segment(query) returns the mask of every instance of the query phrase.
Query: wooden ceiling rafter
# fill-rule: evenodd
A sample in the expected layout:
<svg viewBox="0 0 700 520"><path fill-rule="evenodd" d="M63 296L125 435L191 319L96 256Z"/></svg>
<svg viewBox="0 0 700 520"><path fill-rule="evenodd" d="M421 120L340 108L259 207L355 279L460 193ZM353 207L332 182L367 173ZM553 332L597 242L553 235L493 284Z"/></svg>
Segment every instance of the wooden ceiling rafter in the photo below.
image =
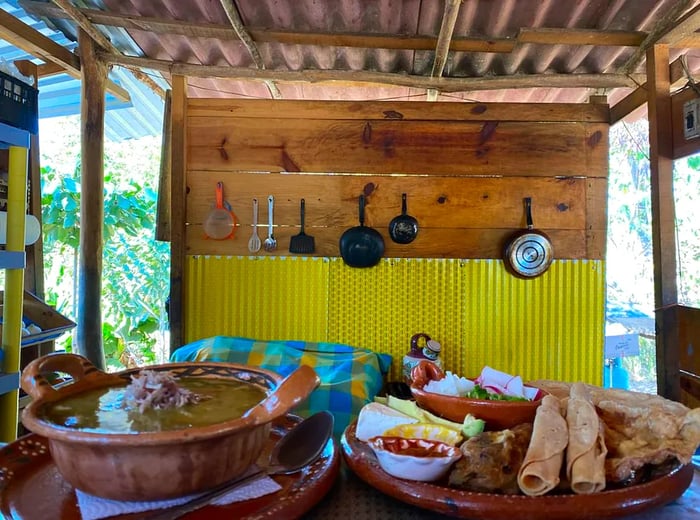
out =
<svg viewBox="0 0 700 520"><path fill-rule="evenodd" d="M77 79L81 79L81 66L79 56L49 38L0 8L0 37L12 45L48 63L53 63L61 67L67 73ZM124 88L109 80L106 85L108 92L120 100L126 102L130 101L130 95Z"/></svg>
<svg viewBox="0 0 700 520"><path fill-rule="evenodd" d="M621 73L630 73L634 71L645 58L648 50L662 38L667 34L674 29L678 22L684 14L692 0L679 0L677 4L662 18L648 34L644 41L638 46L634 53L618 71ZM700 5L693 10L700 9Z"/></svg>
<svg viewBox="0 0 700 520"><path fill-rule="evenodd" d="M512 38L464 37L452 37L449 48L453 52L510 53L518 44L625 46L639 47L648 33L637 31L600 30L585 30L569 28L523 28ZM251 27L246 27L247 32L256 44L272 42L280 44L392 49L397 50L435 50L438 38L431 36L396 34L328 33L320 32L304 32ZM202 23L117 14L99 10L81 8L80 10L92 23L148 32L225 40L240 40L230 25ZM32 0L20 0L20 4L27 13L50 18L67 18L66 14L51 4Z"/></svg>
<svg viewBox="0 0 700 520"><path fill-rule="evenodd" d="M700 23L700 5L685 13L689 4L689 0L679 0L672 10L664 17L650 33L634 54L618 71L624 73L634 70L640 61L645 58L647 51L658 43L670 46L668 42L676 41L688 34L693 23ZM610 108L611 125L622 119L635 110L649 101L648 84L645 82L613 106ZM669 72L671 80L671 87L675 88L680 80L686 76L679 58L669 65Z"/></svg>
<svg viewBox="0 0 700 520"><path fill-rule="evenodd" d="M619 121L635 110L647 103L648 97L648 84L645 82L610 108L610 123L611 125ZM679 57L670 64L669 78L670 76L671 89L676 89L682 86L688 79L682 64L682 57Z"/></svg>
<svg viewBox="0 0 700 520"><path fill-rule="evenodd" d="M609 88L624 87L633 88L645 81L645 74L541 74L458 78L452 77L434 78L396 73L338 70L305 70L301 71L259 70L246 67L219 66L195 64L126 56L117 56L105 53L100 56L109 62L162 71L185 76L205 78L220 78L244 80L265 80L320 83L327 82L341 82L352 85L369 83L425 89L434 88L444 92L457 92L473 90L487 90L533 88Z"/></svg>
<svg viewBox="0 0 700 520"><path fill-rule="evenodd" d="M236 34L247 50L258 69L263 70L266 68L262 57L256 44L246 29L238 11L232 0L219 0L222 7ZM281 99L282 96L274 81L265 80L264 83L273 99Z"/></svg>
<svg viewBox="0 0 700 520"><path fill-rule="evenodd" d="M70 0L50 0L64 12L98 45L107 52L118 54L122 54L103 33L93 25L87 17L76 7L72 4ZM136 68L128 68L136 79L142 82L161 98L165 97L165 90L161 87L149 76L141 70Z"/></svg>
<svg viewBox="0 0 700 520"><path fill-rule="evenodd" d="M685 15L669 30L659 39L657 43L670 45L668 47L687 48L700 47L700 33L696 32L700 26L700 6L697 6Z"/></svg>
<svg viewBox="0 0 700 520"><path fill-rule="evenodd" d="M435 49L435 54L430 78L438 78L442 77L450 49L450 44L461 5L462 0L445 0L442 22ZM427 101L437 101L439 92L437 89L432 88L427 90Z"/></svg>

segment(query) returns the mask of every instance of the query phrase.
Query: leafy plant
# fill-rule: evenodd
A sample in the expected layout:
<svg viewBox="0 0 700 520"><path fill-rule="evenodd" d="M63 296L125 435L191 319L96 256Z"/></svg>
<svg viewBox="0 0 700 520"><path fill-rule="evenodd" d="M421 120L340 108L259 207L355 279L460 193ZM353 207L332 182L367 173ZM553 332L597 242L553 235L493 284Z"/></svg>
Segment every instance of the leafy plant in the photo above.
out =
<svg viewBox="0 0 700 520"><path fill-rule="evenodd" d="M103 256L102 291L103 346L108 367L115 369L161 361L167 356L167 320L165 304L169 289L169 244L154 241L160 140L155 138L148 138L139 143L106 143L105 150ZM61 312L75 318L79 311L76 306L78 253L80 229L80 177L78 145L72 128L68 126L63 151L67 155L57 162L50 156L43 157L42 180L42 206L46 299ZM61 346L70 350L73 339L64 337ZM66 147L72 147L72 154L67 152Z"/></svg>

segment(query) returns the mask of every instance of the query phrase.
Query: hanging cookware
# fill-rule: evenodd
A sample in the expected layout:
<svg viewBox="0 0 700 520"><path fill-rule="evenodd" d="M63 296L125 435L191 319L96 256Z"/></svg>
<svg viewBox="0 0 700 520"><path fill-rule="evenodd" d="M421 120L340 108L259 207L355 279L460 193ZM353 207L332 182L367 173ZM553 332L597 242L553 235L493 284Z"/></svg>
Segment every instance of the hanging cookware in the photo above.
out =
<svg viewBox="0 0 700 520"><path fill-rule="evenodd" d="M212 239L221 240L234 237L236 222L235 214L227 208L224 202L223 189L223 183L219 180L216 187L216 202L215 207L211 209L206 218L203 225L206 236Z"/></svg>
<svg viewBox="0 0 700 520"><path fill-rule="evenodd" d="M384 252L385 246L383 238L377 230L364 225L364 219L365 199L364 195L360 195L359 200L359 225L346 230L341 236L339 243L340 254L346 264L352 267L362 268L375 266L380 260Z"/></svg>
<svg viewBox="0 0 700 520"><path fill-rule="evenodd" d="M295 235L290 238L289 252L300 254L312 254L315 250L315 238L305 233L305 199L302 198L300 202L300 212L301 230L299 234Z"/></svg>
<svg viewBox="0 0 700 520"><path fill-rule="evenodd" d="M532 199L528 196L524 200L527 223L527 229L515 233L507 242L504 253L505 267L514 275L523 278L532 278L543 274L549 267L553 259L553 249L550 239L545 233L534 228L532 216Z"/></svg>
<svg viewBox="0 0 700 520"><path fill-rule="evenodd" d="M394 242L401 244L407 244L411 242L416 238L418 231L418 222L416 218L407 214L407 210L406 193L402 193L402 213L391 220L389 226L389 235Z"/></svg>

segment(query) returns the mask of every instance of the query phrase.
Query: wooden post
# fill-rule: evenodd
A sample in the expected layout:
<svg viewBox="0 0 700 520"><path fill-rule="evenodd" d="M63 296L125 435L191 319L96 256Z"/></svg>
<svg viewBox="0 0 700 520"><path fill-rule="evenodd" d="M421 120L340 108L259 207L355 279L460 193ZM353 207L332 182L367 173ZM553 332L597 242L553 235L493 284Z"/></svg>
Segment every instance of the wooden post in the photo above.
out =
<svg viewBox="0 0 700 520"><path fill-rule="evenodd" d="M156 240L170 242L171 180L171 146L172 122L171 113L172 93L170 89L165 92L162 130L161 151L161 155L158 190L156 226Z"/></svg>
<svg viewBox="0 0 700 520"><path fill-rule="evenodd" d="M104 145L105 87L107 79L107 65L97 60L95 43L84 31L79 30L79 38L82 82L81 95L81 182L80 243L78 277L78 308L76 341L78 353L85 356L98 368L105 369L102 333L101 294L104 211Z"/></svg>
<svg viewBox="0 0 700 520"><path fill-rule="evenodd" d="M673 192L673 134L669 66L669 45L655 45L647 51L647 63L650 154L651 185L652 227L656 321L657 382L659 394L674 400L680 399L680 388L678 330L677 314L667 310L677 305L675 219L675 208Z"/></svg>
<svg viewBox="0 0 700 520"><path fill-rule="evenodd" d="M187 82L184 76L172 75L171 128L171 204L170 213L171 267L169 309L170 347L171 353L183 344L184 340L183 310L184 288L185 232L186 182L186 154Z"/></svg>

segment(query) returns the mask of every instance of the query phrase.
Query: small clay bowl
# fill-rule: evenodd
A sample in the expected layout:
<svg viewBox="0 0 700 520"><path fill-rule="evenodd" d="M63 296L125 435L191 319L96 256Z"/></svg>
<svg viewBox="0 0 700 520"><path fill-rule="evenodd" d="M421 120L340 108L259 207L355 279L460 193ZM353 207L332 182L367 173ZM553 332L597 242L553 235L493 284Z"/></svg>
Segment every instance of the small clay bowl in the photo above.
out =
<svg viewBox="0 0 700 520"><path fill-rule="evenodd" d="M540 389L532 401L510 401L475 399L428 392L422 388L431 380L439 380L445 377L441 369L433 363L422 361L412 369L412 383L410 387L413 396L419 406L441 417L461 424L468 413L486 422L485 428L490 431L508 429L525 422L533 422L537 410L546 392Z"/></svg>
<svg viewBox="0 0 700 520"><path fill-rule="evenodd" d="M254 385L263 390L267 397L247 411L242 417L207 426L135 434L103 433L76 430L52 424L42 418L42 407L67 397L98 388L126 385L137 369L111 374L100 371L85 358L72 354L53 354L33 360L22 372L22 388L32 397L32 401L23 412L22 421L27 429L48 439L52 458L61 475L74 487L92 495L118 500L143 501L166 499L206 490L243 474L258 459L268 439L272 421L284 415L311 393L321 382L312 367L302 365L285 379L279 374L251 366L213 362L174 363L144 367L150 370L167 371L177 376L230 379ZM68 373L74 382L53 388L44 375L52 372Z"/></svg>
<svg viewBox="0 0 700 520"><path fill-rule="evenodd" d="M430 482L440 479L449 471L451 467L462 455L460 449L442 442L424 439L408 439L400 437L378 436L370 439L369 444L375 454L380 465L384 471L395 477L410 480Z"/></svg>

